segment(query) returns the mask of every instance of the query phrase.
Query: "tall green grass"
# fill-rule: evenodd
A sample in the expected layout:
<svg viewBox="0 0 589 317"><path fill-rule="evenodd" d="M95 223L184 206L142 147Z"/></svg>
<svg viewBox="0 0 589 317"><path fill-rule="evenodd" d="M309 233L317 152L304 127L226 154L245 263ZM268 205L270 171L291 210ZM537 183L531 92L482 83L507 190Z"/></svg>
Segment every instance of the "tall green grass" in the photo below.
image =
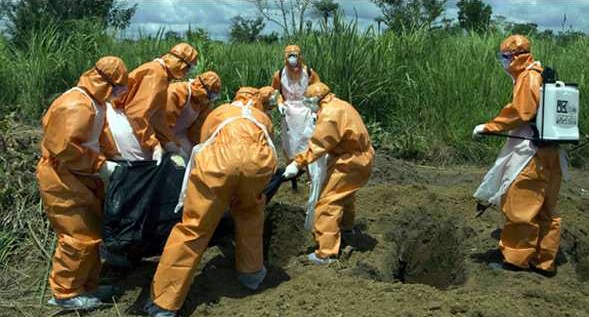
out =
<svg viewBox="0 0 589 317"><path fill-rule="evenodd" d="M389 147L398 157L441 163L490 162L501 144L500 140L473 142L470 138L472 127L491 118L509 101L512 85L494 57L504 34L477 34L451 35L440 32L420 32L405 34L388 33L378 37L372 30L360 32L353 23L347 24L337 23L337 28L308 34L276 44L229 44L207 41L190 41L200 50L200 61L197 71L214 70L220 74L224 83L223 95L228 100L240 85L260 86L269 84L273 73L283 65L283 45L297 42L302 48L304 57L338 96L353 103L364 116L372 130L380 133L372 138ZM55 36L56 28L49 26L32 34L26 51L15 50L4 40L0 41L0 61L3 65L0 71L0 109L2 114L16 112L20 118L31 121L38 119L54 97L76 83L77 77L100 57L106 55L116 55L122 57L131 69L166 52L176 42L163 37L163 32L136 40L119 40L87 25L66 36ZM579 83L582 93L587 90L589 83L583 66L589 62L589 40L585 38L565 41L532 38L534 55L545 65L556 66L562 80ZM582 127L587 131L587 98L582 94Z"/></svg>

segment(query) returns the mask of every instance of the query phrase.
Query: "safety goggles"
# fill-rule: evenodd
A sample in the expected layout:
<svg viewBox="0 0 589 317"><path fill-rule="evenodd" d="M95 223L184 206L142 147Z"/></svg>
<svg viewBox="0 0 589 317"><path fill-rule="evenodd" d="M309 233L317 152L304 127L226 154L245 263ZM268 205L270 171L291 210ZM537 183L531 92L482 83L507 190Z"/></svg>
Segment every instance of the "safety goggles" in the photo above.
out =
<svg viewBox="0 0 589 317"><path fill-rule="evenodd" d="M170 51L170 52L167 53L177 58L182 62L187 65L187 69L189 72L191 68L195 66L194 64L187 61L182 57L177 54L174 53Z"/></svg>
<svg viewBox="0 0 589 317"><path fill-rule="evenodd" d="M208 99L213 102L217 100L219 98L219 94L216 93L212 91L208 85L204 82L200 76L197 77L201 85L202 85L206 92L207 96Z"/></svg>
<svg viewBox="0 0 589 317"><path fill-rule="evenodd" d="M125 85L120 85L115 83L109 76L96 66L94 66L94 68L99 75L113 88L113 91L115 91L118 93L122 91L126 91L127 90L127 86Z"/></svg>
<svg viewBox="0 0 589 317"><path fill-rule="evenodd" d="M506 52L499 52L497 55L497 59L502 60L511 60L519 55L526 54L530 53L528 52L530 51L521 51L519 52L512 53Z"/></svg>

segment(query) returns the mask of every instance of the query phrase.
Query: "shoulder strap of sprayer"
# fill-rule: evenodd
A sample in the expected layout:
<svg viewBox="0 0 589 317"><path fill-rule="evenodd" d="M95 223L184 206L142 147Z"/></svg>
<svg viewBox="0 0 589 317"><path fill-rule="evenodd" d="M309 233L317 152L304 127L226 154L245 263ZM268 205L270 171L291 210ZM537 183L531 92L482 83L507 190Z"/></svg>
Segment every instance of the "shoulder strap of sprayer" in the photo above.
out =
<svg viewBox="0 0 589 317"><path fill-rule="evenodd" d="M534 71L539 72L542 78L542 82L543 92L541 97L543 106L545 104L545 100L546 84L555 83L557 79L557 73L552 67L547 67L541 72L537 69L532 68ZM544 131L540 132L534 123L532 126L534 133L534 139L538 140L536 145L540 145L541 141L539 141L541 135L544 135ZM542 122L544 122L545 111L542 111ZM534 116L533 123L536 119ZM544 125L542 125L542 129L544 129Z"/></svg>
<svg viewBox="0 0 589 317"><path fill-rule="evenodd" d="M488 135L527 140L532 141L535 145L539 145L540 142L539 139L540 134L535 124L536 119L535 117L530 120L530 125L533 131L533 137L531 138L510 135L506 134L496 133L485 133ZM543 93L545 90L545 84L552 83L556 82L557 77L557 73L554 69L550 67L546 67L543 71L533 67L529 69L538 73L542 76ZM545 102L544 97L544 92L542 95L542 105Z"/></svg>
<svg viewBox="0 0 589 317"><path fill-rule="evenodd" d="M529 122L533 132L533 139L532 141L534 145L538 145L538 141L540 137L540 134L536 125L536 116L532 117ZM544 76L544 71L535 68L531 68L531 70L539 74L542 78L542 85L543 89L542 90L543 92L541 97L542 99L542 104L544 104L545 81ZM537 111L539 110L540 104L538 104L537 107ZM544 110L542 113L543 117L544 115ZM549 69L551 68L546 68Z"/></svg>

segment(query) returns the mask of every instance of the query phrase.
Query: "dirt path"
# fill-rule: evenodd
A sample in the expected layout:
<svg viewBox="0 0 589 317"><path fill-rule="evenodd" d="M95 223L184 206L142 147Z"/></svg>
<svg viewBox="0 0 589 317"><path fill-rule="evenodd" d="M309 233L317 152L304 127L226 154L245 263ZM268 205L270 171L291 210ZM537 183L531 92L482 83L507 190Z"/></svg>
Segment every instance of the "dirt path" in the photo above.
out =
<svg viewBox="0 0 589 317"><path fill-rule="evenodd" d="M233 258L230 238L207 250L183 311L186 316L479 316L589 316L589 172L573 171L574 179L563 186L559 208L563 217L563 232L558 275L551 279L534 273L493 270L487 264L501 260L496 245L503 219L497 209L490 209L481 217L475 219L474 202L470 197L486 170L479 168L437 168L417 165L391 158L379 152L376 170L369 184L359 192L357 203L357 227L363 232L353 243L357 249L329 267L319 267L305 263L300 256L313 249L310 233L304 231L304 194L293 194L285 185L268 208L271 235L268 254L269 274L261 290L251 293L239 285L233 270ZM107 278L126 289L116 306L90 313L89 316L124 316L147 291L156 264L146 263L132 272L105 272ZM55 312L38 305L38 298L31 292L28 300L14 302L33 305L38 308L0 309L0 316L31 315L45 316ZM31 275L42 274L42 269L31 270Z"/></svg>

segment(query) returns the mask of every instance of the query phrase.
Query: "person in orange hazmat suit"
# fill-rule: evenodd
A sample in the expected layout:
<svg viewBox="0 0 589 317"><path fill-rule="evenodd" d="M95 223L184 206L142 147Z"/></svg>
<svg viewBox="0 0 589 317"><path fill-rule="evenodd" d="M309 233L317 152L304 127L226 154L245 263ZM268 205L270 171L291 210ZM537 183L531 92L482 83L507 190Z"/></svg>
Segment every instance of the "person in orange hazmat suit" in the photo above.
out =
<svg viewBox="0 0 589 317"><path fill-rule="evenodd" d="M498 116L485 124L477 125L473 132L474 138L486 133L512 132L510 134L529 139L509 139L502 151L509 159L503 169L498 163L491 173L502 173L503 186L490 191L484 181L475 194L477 198L481 192L493 192L504 213L506 220L499 243L499 247L504 257L503 269L532 269L549 276L556 272L555 261L560 242L561 218L555 211L563 173L561 171L566 162L557 145L548 143L535 144L529 140L534 134L530 121L535 118L541 97L540 88L543 82L541 64L533 59L529 40L521 35L513 35L504 40L500 46L500 58L504 69L513 81L513 100L501 110Z"/></svg>
<svg viewBox="0 0 589 317"><path fill-rule="evenodd" d="M170 139L172 133L166 121L166 111L167 91L170 80L184 78L197 61L198 53L194 47L186 43L180 43L171 48L170 51L152 61L139 66L129 74L130 80L129 92L122 98L113 103L107 114L108 122L107 137L118 151L112 156L130 161L141 160L154 160L160 163L164 151L180 154L180 146Z"/></svg>
<svg viewBox="0 0 589 317"><path fill-rule="evenodd" d="M219 93L221 89L221 78L214 72L208 71L187 82L178 82L170 84L168 88L167 101L165 110L167 124L170 128L171 135L165 138L177 144L182 154L187 157L191 151L193 146L199 142L201 127L208 114L212 111L212 105L219 97Z"/></svg>
<svg viewBox="0 0 589 317"><path fill-rule="evenodd" d="M263 259L262 235L263 231L265 198L262 193L277 167L277 156L271 137L273 127L271 120L263 110L271 98L273 89L244 87L239 89L232 103L219 106L208 115L201 129L200 143L189 164L189 173L185 198L183 220L175 226L168 240L152 283L152 301L147 303L146 310L152 316L175 316L185 299L199 261L217 225L228 206L235 223L235 264L239 281L248 288L257 289L266 274Z"/></svg>
<svg viewBox="0 0 589 317"><path fill-rule="evenodd" d="M352 230L355 214L355 194L368 180L371 174L374 160L374 152L368 132L359 113L348 103L337 98L324 83L317 83L309 86L305 94L305 105L318 114L316 127L310 139L306 150L296 155L294 161L287 166L283 177L294 177L300 169L317 160L323 156L328 154L327 171L327 178L315 207L313 230L318 247L316 251L308 255L308 259L317 264L327 264L333 262L339 253L341 244L341 230Z"/></svg>
<svg viewBox="0 0 589 317"><path fill-rule="evenodd" d="M101 265L98 251L101 240L101 219L104 184L117 166L114 162L107 161L102 149L104 138L103 129L105 122L105 104L107 100L123 95L127 91L128 75L124 62L120 58L108 56L98 60L94 67L82 74L77 85L60 96L52 103L43 119L43 138L41 142L42 155L37 167L37 177L44 208L50 223L57 236L57 244L49 277L49 283L53 296L48 303L66 309L88 309L97 307L102 303L96 295Z"/></svg>

